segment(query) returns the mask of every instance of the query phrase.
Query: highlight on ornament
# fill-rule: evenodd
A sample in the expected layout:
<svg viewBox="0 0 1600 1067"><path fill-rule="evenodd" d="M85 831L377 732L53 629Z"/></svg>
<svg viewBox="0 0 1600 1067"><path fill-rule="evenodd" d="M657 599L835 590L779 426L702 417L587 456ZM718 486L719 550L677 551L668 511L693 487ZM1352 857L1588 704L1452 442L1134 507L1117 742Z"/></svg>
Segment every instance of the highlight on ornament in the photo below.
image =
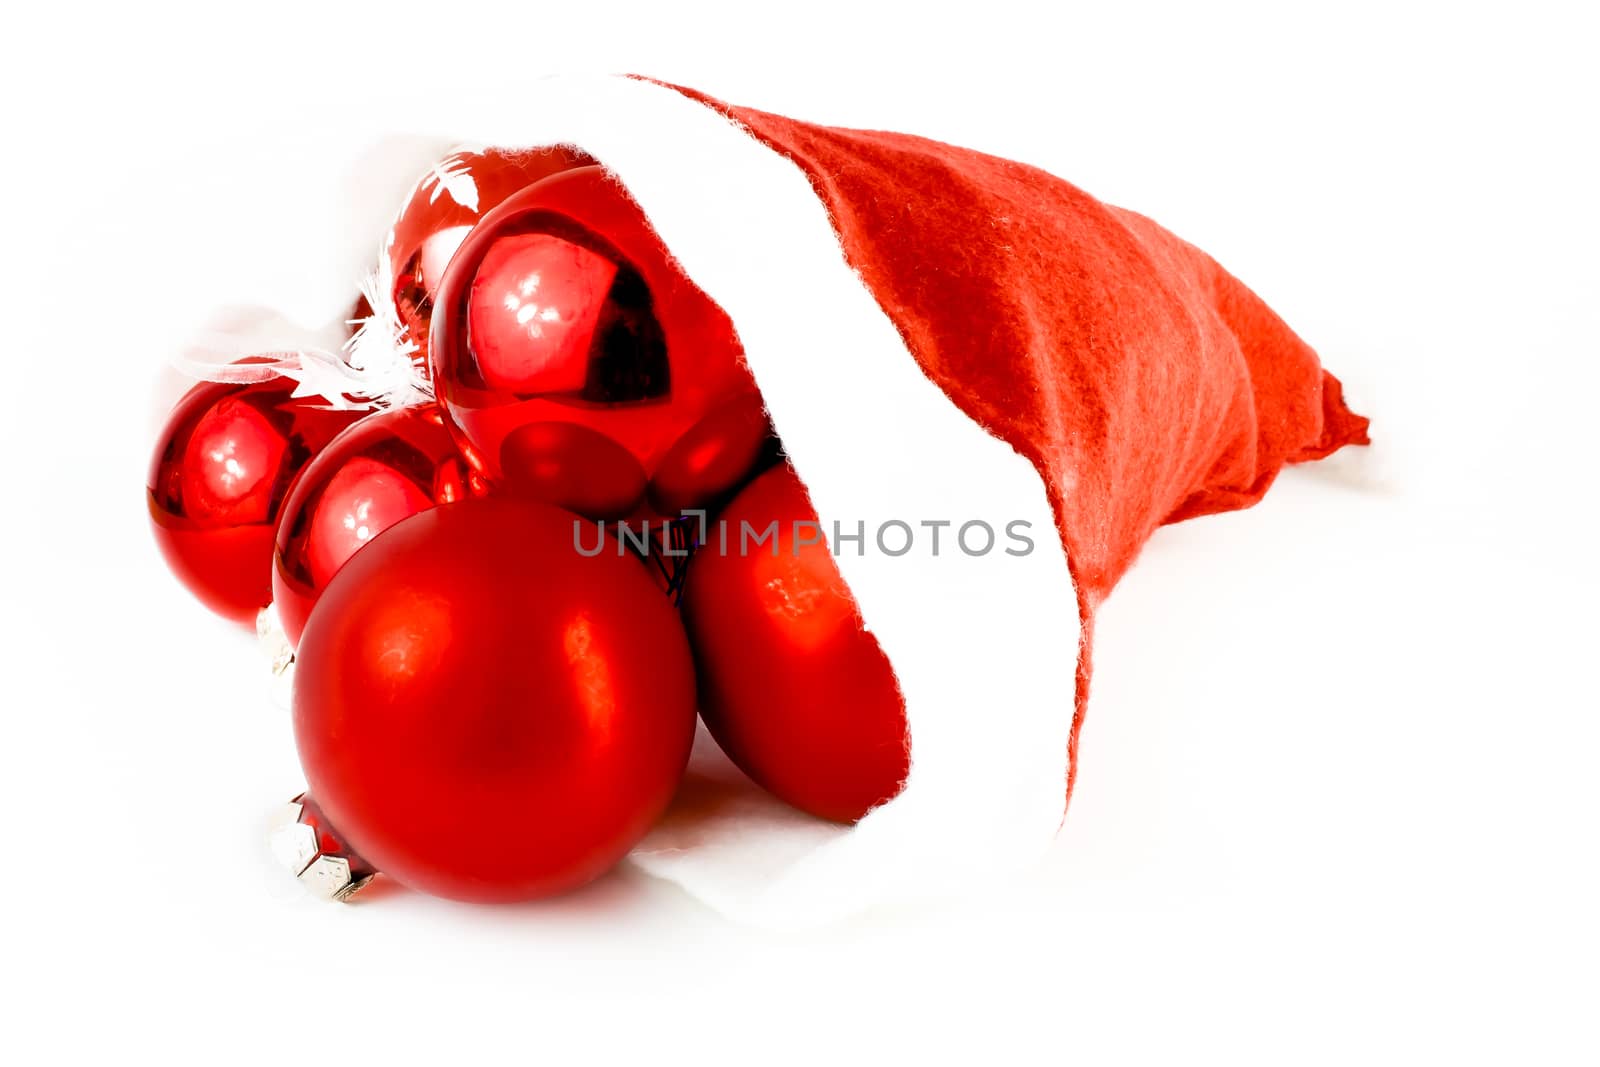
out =
<svg viewBox="0 0 1600 1067"><path fill-rule="evenodd" d="M443 898L491 903L538 899L579 889L627 858L729 910L778 922L857 911L893 887L947 877L951 833L976 868L1038 853L1058 824L1074 782L1094 611L1160 524L1254 504L1282 467L1368 440L1337 379L1263 302L1197 248L1046 173L919 138L809 125L635 78L594 88L585 119L614 158L568 145L463 148L423 167L359 293L329 294L352 322L336 352L292 345L182 363L200 380L171 412L155 446L146 493L152 532L171 570L200 603L227 620L281 627L304 790L291 782L270 845L291 873L319 897L347 901L379 877ZM692 750L739 780L739 802L718 803L689 768ZM665 123L681 152L629 152L630 129Z"/></svg>

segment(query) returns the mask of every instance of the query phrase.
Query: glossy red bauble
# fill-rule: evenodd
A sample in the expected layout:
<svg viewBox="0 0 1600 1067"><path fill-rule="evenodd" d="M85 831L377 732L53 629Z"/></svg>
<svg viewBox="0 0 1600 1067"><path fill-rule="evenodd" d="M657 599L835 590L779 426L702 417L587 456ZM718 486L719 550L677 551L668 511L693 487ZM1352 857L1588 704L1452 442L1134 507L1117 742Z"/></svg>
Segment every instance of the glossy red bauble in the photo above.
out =
<svg viewBox="0 0 1600 1067"><path fill-rule="evenodd" d="M731 490L748 474L769 434L760 400L728 317L678 270L636 204L599 166L589 166L554 175L508 198L463 240L439 286L429 339L434 389L471 462L492 481L595 518L619 518L640 510L673 515L679 507L697 507Z"/></svg>
<svg viewBox="0 0 1600 1067"><path fill-rule="evenodd" d="M308 616L322 590L355 552L397 522L436 505L454 502L475 494L476 478L461 459L435 405L429 404L370 415L338 435L302 472L283 507L277 529L272 577L273 602L290 647L297 645Z"/></svg>
<svg viewBox="0 0 1600 1067"><path fill-rule="evenodd" d="M594 162L589 157L569 148L555 147L515 151L495 149L457 152L440 161L422 178L395 223L389 251L395 306L411 340L425 353L428 345L428 329L436 290L446 265L469 230L510 195L550 175Z"/></svg>
<svg viewBox="0 0 1600 1067"><path fill-rule="evenodd" d="M361 416L359 412L329 410L322 397L290 398L296 383L277 377L253 385L203 383L190 391L173 410L156 446L148 480L148 507L156 540L171 569L204 604L225 617L248 623L271 599L272 542L279 511L294 477L334 436Z"/></svg>
<svg viewBox="0 0 1600 1067"><path fill-rule="evenodd" d="M752 779L797 808L827 819L852 822L897 793L909 769L904 708L890 664L874 638L863 629L859 613L826 543L797 545L794 523L817 521L801 483L786 463L760 476L736 496L719 518L727 532L725 549L716 531L689 563L683 606L699 670L703 719L722 749ZM778 539L741 551L741 522L759 533L777 521Z"/></svg>
<svg viewBox="0 0 1600 1067"><path fill-rule="evenodd" d="M541 897L577 887L606 871L649 829L668 803L683 772L695 725L694 673L682 627L637 560L609 549L589 558L576 551L573 514L525 500L485 497L423 512L395 525L350 559L325 590L301 637L294 686L294 731L310 789L337 832L380 870L415 889L460 900L507 901Z"/></svg>

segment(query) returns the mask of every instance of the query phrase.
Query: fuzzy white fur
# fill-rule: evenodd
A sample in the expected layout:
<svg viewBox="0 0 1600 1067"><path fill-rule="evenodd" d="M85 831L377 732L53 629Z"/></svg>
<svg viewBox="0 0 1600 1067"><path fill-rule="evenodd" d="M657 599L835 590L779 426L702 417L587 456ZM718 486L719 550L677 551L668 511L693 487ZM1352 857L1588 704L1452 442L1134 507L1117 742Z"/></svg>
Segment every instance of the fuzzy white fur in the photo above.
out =
<svg viewBox="0 0 1600 1067"><path fill-rule="evenodd" d="M837 560L866 621L893 664L907 707L913 765L903 793L848 829L797 816L751 789L730 786L686 817L671 818L635 851L633 861L739 920L770 926L803 927L859 912L886 898L958 889L1014 871L1036 859L1057 831L1063 811L1080 629L1076 597L1042 480L1030 462L965 416L921 371L890 319L845 260L829 216L800 169L710 109L664 87L628 78L584 76L536 82L519 99L485 101L454 134L464 143L517 147L567 143L600 160L637 201L686 273L730 315L783 441L827 530L867 523L867 553L843 552ZM985 520L1002 532L1013 519L1030 522L1037 549L1027 556L964 556L946 528L937 557L923 528L911 553L891 559L871 544L872 530L889 520Z"/></svg>

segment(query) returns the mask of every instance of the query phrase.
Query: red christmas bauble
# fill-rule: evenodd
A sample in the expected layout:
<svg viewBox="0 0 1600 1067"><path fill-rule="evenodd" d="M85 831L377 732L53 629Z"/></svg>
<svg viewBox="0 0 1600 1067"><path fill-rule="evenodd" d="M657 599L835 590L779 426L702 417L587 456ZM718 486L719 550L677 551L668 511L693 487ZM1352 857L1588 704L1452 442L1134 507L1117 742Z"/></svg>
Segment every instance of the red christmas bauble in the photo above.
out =
<svg viewBox="0 0 1600 1067"><path fill-rule="evenodd" d="M426 352L434 296L446 265L468 231L488 212L512 194L554 173L594 163L591 158L570 148L554 147L519 151L494 150L457 152L440 161L422 178L395 223L389 251L395 305L404 326L421 351Z"/></svg>
<svg viewBox="0 0 1600 1067"><path fill-rule="evenodd" d="M802 527L799 539L793 524L817 522L802 484L786 463L759 476L728 505L688 568L683 605L699 672L703 719L725 753L755 781L800 810L831 820L852 822L897 793L909 769L904 708L890 663L863 623L826 543L796 545L813 537L816 526ZM741 522L760 535L775 521L780 529L776 540L743 546Z"/></svg>
<svg viewBox="0 0 1600 1067"><path fill-rule="evenodd" d="M728 317L679 271L635 203L597 165L565 171L512 195L466 236L441 280L433 312L430 353L435 390L469 460L492 481L594 518L618 518L642 511L668 515L705 504L737 486L751 470L771 432Z"/></svg>
<svg viewBox="0 0 1600 1067"><path fill-rule="evenodd" d="M291 398L295 382L278 377L246 385L206 383L193 388L173 410L156 446L148 480L148 506L155 538L173 573L209 608L231 619L248 623L271 599L271 566L273 535L280 509L296 473L335 436L361 416L360 412L330 410L321 397Z"/></svg>
<svg viewBox="0 0 1600 1067"><path fill-rule="evenodd" d="M607 870L647 831L668 804L685 766L694 728L694 671L682 626L637 560L616 553L614 544L591 558L577 552L573 514L527 500L479 498L423 512L397 524L353 557L326 588L302 635L294 684L294 729L309 787L334 828L378 869L415 889L460 900L507 901L545 896L578 887Z"/></svg>
<svg viewBox="0 0 1600 1067"><path fill-rule="evenodd" d="M414 514L440 504L458 501L481 491L481 481L462 461L436 405L430 404L373 414L345 430L305 468L294 484L278 522L272 576L273 601L289 645L297 646L308 615L322 591L351 556L389 527Z"/></svg>

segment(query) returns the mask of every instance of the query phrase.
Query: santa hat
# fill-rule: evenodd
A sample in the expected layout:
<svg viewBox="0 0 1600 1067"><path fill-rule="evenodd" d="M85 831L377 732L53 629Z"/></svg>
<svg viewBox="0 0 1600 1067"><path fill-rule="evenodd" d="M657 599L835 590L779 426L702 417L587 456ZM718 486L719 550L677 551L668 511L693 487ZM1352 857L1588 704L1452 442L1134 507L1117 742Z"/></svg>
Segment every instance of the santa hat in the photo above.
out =
<svg viewBox="0 0 1600 1067"><path fill-rule="evenodd" d="M601 163L636 201L684 272L730 316L784 447L826 529L946 520L1031 530L1035 552L939 553L916 537L906 555L840 552L836 559L867 627L891 661L904 700L912 764L902 792L851 827L818 822L703 768L664 823L633 852L632 861L737 918L768 925L801 926L861 911L884 898L959 888L1012 873L1037 858L1059 829L1073 781L1088 690L1093 612L1159 524L1254 503L1286 463L1317 458L1367 436L1316 357L1255 295L1199 251L1141 216L1110 206L1033 167L907 135L828 128L728 105L688 90L631 77L576 77L537 82L516 99L485 102L454 133L460 143L509 149L565 146ZM389 284L378 283L365 344L411 345ZM454 213L476 214L475 190L434 156L427 179Z"/></svg>

